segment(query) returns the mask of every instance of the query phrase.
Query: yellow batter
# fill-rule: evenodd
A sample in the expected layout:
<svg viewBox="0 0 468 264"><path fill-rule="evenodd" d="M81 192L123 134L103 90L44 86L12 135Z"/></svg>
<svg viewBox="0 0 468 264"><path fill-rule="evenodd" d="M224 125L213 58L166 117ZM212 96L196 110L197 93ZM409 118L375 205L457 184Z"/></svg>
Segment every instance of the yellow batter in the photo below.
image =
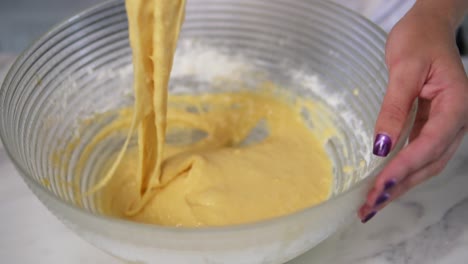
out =
<svg viewBox="0 0 468 264"><path fill-rule="evenodd" d="M321 142L316 139L304 123L297 108L269 93L226 93L197 96L171 96L167 104L167 87L178 36L184 15L185 0L126 0L129 23L130 40L134 59L135 106L133 111L122 111L121 117L102 132L114 130L125 124L131 127L129 136L122 151L114 159L108 171L91 192L100 190L99 203L104 213L119 217L141 222L172 226L215 226L237 224L256 221L290 213L323 201L329 197L332 184L332 167ZM259 129L269 134L249 145L245 141L252 132ZM127 149L130 137L138 126L138 149ZM202 138L193 142L181 142L192 134L201 134ZM173 136L181 133L185 135L166 144L166 132Z"/></svg>
<svg viewBox="0 0 468 264"><path fill-rule="evenodd" d="M152 189L150 201L136 214L128 214L127 208L134 208L135 202L140 200L140 185L136 177L137 156L135 151L129 151L116 171L112 180L103 190L100 207L108 214L141 222L173 226L215 226L245 223L287 214L323 201L328 198L332 184L331 165L320 143L312 135L295 108L267 93L263 94L243 93L238 93L200 96L170 97L170 106L168 114L168 133L177 135L181 131L187 133L193 129L205 132L205 137L195 142L181 142L175 139L175 143L165 145L165 156L159 186ZM252 131L269 132L262 137L249 144L241 144ZM194 112L185 110L202 105L209 106L209 110ZM190 138L186 134L182 139Z"/></svg>

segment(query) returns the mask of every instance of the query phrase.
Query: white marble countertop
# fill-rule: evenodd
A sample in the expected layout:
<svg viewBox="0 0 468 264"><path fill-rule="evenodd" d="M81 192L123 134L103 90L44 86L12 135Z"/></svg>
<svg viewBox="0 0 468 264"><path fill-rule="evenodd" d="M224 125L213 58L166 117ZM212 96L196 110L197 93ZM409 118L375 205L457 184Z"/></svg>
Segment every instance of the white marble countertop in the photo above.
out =
<svg viewBox="0 0 468 264"><path fill-rule="evenodd" d="M466 137L462 146L445 171L439 176L415 189L377 215L372 221L364 225L357 220L304 255L288 264L324 263L343 264L459 264L468 263L468 137ZM9 160L4 149L0 147L0 263L17 263L21 264L38 263L67 263L71 264L100 263L122 263L85 242L60 223L39 201L27 188ZM13 57L0 54L0 81L2 78L2 69Z"/></svg>

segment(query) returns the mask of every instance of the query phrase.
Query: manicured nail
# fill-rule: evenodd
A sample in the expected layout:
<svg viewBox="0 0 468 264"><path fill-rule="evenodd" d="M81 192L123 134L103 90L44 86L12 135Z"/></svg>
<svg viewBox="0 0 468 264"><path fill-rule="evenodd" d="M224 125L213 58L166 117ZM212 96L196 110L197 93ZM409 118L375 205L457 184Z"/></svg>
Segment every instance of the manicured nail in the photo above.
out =
<svg viewBox="0 0 468 264"><path fill-rule="evenodd" d="M388 135L382 134L377 134L374 144L373 153L374 155L382 157L386 157L389 153L392 145L392 141L390 137Z"/></svg>
<svg viewBox="0 0 468 264"><path fill-rule="evenodd" d="M387 201L390 197L390 195L388 193L384 192L384 193L380 195L377 199L375 203L375 206L377 206L381 205Z"/></svg>
<svg viewBox="0 0 468 264"><path fill-rule="evenodd" d="M373 211L367 215L363 220L361 220L362 223L366 223L372 219L377 213L376 211Z"/></svg>
<svg viewBox="0 0 468 264"><path fill-rule="evenodd" d="M384 191L388 191L392 189L396 184L396 180L394 179L392 179L388 181L384 184Z"/></svg>

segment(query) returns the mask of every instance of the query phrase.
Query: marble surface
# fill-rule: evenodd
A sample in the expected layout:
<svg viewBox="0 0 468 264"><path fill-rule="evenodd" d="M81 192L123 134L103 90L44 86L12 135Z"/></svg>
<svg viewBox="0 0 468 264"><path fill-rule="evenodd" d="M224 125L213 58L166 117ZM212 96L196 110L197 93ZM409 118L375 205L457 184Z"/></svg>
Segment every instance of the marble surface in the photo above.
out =
<svg viewBox="0 0 468 264"><path fill-rule="evenodd" d="M341 264L418 264L422 263L449 264L468 263L468 199L468 136L444 172L439 176L413 190L381 212L370 223L363 225L357 220L307 253L292 261L288 264L328 263ZM123 263L97 249L82 240L64 226L53 216L46 209L27 188L9 160L0 144L0 263L18 263L22 264L37 263ZM0 54L0 81L2 78L2 68L14 57Z"/></svg>

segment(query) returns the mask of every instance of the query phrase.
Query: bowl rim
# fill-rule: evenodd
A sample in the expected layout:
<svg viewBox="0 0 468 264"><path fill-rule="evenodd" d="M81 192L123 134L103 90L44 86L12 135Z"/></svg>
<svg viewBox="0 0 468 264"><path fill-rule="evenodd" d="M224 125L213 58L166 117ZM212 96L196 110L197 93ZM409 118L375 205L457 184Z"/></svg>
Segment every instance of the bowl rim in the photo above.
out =
<svg viewBox="0 0 468 264"><path fill-rule="evenodd" d="M313 210L317 210L338 199L368 182L377 175L382 168L386 166L391 159L400 149L396 149L378 165L365 177L361 178L358 182L346 190L318 204L304 208L289 214L262 220L240 224L224 226L188 227L177 227L157 225L138 222L112 217L105 215L92 213L82 208L70 204L57 197L42 185L30 178L21 164L12 157L10 146L5 143L5 136L0 132L0 139L9 158L30 190L35 194L34 188L38 189L48 200L52 200L56 203L66 208L76 214L86 218L109 222L123 228L130 228L148 232L154 231L168 233L201 234L214 233L218 234L252 230L269 226L276 225L282 222L303 216ZM0 91L7 89L7 82L17 73L17 69L21 68L25 58L33 53L33 48L37 46L48 39L48 36L52 35L72 23L89 14L102 8L106 8L123 4L125 0L108 0L92 6L62 21L54 26L34 41L22 52L18 56L11 65L0 87ZM386 38L387 34L383 29L369 19L346 7L331 1L318 1L322 4L325 4L339 9L349 14L372 29L384 39ZM416 114L417 104L416 100L409 115L404 128L398 141L402 147L402 141L406 141L409 135ZM47 204L37 197L43 203L48 210L52 211Z"/></svg>

